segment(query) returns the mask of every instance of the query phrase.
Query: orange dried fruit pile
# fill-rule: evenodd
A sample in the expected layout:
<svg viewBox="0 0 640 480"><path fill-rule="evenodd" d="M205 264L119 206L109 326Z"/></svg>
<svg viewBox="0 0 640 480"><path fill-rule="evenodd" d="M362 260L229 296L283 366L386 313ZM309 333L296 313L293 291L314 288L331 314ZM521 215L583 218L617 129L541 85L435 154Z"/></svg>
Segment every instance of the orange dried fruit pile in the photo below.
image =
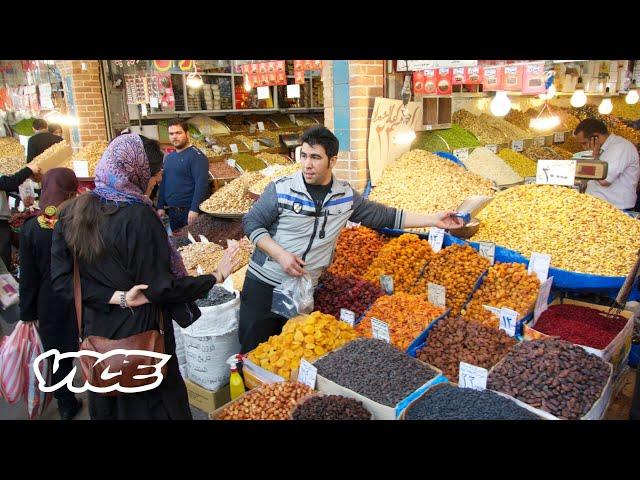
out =
<svg viewBox="0 0 640 480"><path fill-rule="evenodd" d="M330 274L344 276L351 275L362 278L384 245L386 241L385 237L370 228L359 226L346 228L341 231L337 241L334 259L328 270Z"/></svg>

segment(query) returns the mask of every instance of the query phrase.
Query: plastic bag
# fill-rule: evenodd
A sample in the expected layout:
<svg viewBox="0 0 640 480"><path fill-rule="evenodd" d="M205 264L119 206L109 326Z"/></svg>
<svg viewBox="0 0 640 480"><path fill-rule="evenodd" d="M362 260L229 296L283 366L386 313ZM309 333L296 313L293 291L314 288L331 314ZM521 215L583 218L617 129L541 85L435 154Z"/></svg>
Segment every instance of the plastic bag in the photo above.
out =
<svg viewBox="0 0 640 480"><path fill-rule="evenodd" d="M10 404L16 403L22 396L24 391L26 375L24 369L25 365L24 356L29 339L29 325L20 320L10 336L4 340L0 348L0 392L6 401Z"/></svg>
<svg viewBox="0 0 640 480"><path fill-rule="evenodd" d="M312 312L314 307L314 286L310 275L307 273L298 277L291 277L283 282L281 285L273 290L272 305L271 311L286 318L290 318L302 314L307 314Z"/></svg>
<svg viewBox="0 0 640 480"><path fill-rule="evenodd" d="M38 378L35 373L34 362L37 357L45 351L34 323L29 323L29 341L24 355L25 367L25 389L24 393L29 417L32 420L38 418L44 411L53 397L52 392L47 393L40 390ZM52 373L50 361L41 361L38 366L43 379L45 379L47 385L51 385L51 379Z"/></svg>

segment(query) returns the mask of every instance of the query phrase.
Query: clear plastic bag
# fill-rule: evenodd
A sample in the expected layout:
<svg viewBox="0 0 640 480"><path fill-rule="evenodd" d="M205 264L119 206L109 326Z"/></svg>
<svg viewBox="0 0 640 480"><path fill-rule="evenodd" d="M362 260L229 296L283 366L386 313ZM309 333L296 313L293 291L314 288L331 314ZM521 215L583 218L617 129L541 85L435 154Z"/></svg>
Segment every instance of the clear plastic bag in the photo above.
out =
<svg viewBox="0 0 640 480"><path fill-rule="evenodd" d="M314 286L310 275L307 273L298 277L291 277L286 280L278 287L273 290L272 305L271 311L286 318L291 318L298 315L312 313L314 306Z"/></svg>

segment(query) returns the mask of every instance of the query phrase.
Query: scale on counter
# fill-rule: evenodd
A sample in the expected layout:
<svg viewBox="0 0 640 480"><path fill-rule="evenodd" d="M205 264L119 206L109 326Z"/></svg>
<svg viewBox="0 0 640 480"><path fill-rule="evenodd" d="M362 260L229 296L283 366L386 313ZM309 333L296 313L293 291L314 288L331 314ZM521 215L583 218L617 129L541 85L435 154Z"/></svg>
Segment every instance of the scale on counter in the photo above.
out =
<svg viewBox="0 0 640 480"><path fill-rule="evenodd" d="M573 157L572 160L576 160L576 169L575 178L582 180L601 180L605 179L608 173L608 163L598 160L594 158L591 151L577 152Z"/></svg>

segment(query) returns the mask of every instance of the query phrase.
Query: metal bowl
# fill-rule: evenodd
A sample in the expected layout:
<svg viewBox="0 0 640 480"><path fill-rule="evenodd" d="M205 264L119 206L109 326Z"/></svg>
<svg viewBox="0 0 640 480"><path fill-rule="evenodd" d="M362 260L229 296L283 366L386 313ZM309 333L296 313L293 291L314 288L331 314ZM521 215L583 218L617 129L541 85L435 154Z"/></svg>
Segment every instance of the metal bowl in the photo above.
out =
<svg viewBox="0 0 640 480"><path fill-rule="evenodd" d="M462 227L453 229L449 229L449 233L454 236L458 238L465 239L469 239L479 231L480 221L476 218L472 218L472 220L468 223Z"/></svg>

